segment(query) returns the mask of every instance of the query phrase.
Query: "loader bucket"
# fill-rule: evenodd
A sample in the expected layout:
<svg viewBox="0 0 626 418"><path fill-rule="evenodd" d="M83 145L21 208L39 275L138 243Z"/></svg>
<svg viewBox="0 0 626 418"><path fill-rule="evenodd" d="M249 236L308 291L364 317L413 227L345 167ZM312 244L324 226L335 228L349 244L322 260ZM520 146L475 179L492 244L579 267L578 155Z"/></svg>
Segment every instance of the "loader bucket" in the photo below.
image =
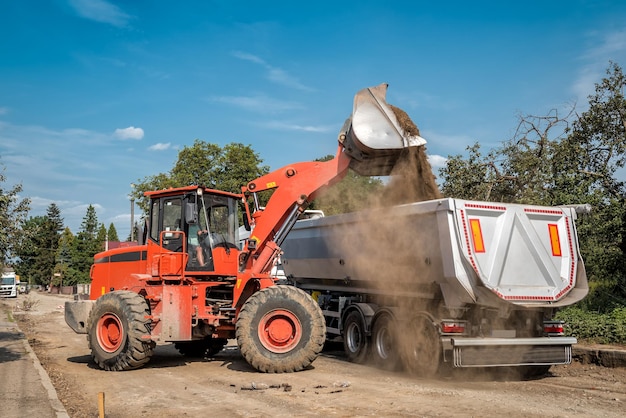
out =
<svg viewBox="0 0 626 418"><path fill-rule="evenodd" d="M427 142L417 134L403 127L399 121L393 109L386 102L385 98L388 85L384 83L378 86L367 88L360 91L355 95L353 110L351 117L347 119L339 135L339 142L344 146L344 151L352 160L349 166L360 175L371 176L389 175L401 154L411 147L418 147L423 145Z"/></svg>

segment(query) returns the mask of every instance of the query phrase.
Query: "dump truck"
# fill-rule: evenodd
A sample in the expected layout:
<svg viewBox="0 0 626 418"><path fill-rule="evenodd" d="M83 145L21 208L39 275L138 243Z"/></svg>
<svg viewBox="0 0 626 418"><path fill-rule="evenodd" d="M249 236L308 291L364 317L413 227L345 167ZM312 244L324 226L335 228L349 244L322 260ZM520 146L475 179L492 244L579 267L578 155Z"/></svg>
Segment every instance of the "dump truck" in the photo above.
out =
<svg viewBox="0 0 626 418"><path fill-rule="evenodd" d="M210 356L220 351L229 339L236 338L242 356L255 369L262 372L294 372L307 368L319 354L325 342L326 328L321 309L308 293L292 286L278 284L270 273L281 251L280 246L300 215L318 194L344 177L349 167L362 175L387 175L405 150L425 144L420 136L405 132L386 99L387 84L361 90L355 95L352 112L340 131L336 156L327 162L301 162L286 166L245 184L238 193L215 190L200 185L145 192L149 202L149 212L137 246L113 249L96 254L90 272L91 282L89 300L67 301L65 307L65 321L76 333L85 333L93 360L101 369L119 371L140 368L149 361L157 344L173 343L184 356ZM238 228L240 224L253 231L243 247L239 246ZM269 190L273 193L263 207L257 194Z"/></svg>
<svg viewBox="0 0 626 418"><path fill-rule="evenodd" d="M0 297L15 298L18 294L19 280L14 271L7 271L2 273L1 277L0 292Z"/></svg>
<svg viewBox="0 0 626 418"><path fill-rule="evenodd" d="M590 210L583 206L548 207L442 198L301 221L296 224L283 243L280 269L292 285L311 294L323 311L326 323L328 340L342 342L348 359L360 363L369 361L385 369L403 368L413 374L428 377L456 368L499 367L515 370L528 377L545 374L552 365L571 363L574 338L564 336L563 322L554 320L556 310L581 300L588 292L587 279L578 244L575 223L577 212Z"/></svg>

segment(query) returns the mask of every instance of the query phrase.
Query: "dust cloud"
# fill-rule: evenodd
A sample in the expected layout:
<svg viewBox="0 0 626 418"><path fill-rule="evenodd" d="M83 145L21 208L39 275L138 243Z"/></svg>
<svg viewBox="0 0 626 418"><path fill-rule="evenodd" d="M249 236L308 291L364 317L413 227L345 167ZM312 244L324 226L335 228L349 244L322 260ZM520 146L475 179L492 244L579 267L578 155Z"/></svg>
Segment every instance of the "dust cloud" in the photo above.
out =
<svg viewBox="0 0 626 418"><path fill-rule="evenodd" d="M437 199L442 197L430 164L427 157L425 145L418 147L412 147L404 151L398 160L390 175L391 179L385 188L378 204L374 202L374 206L382 206L395 205ZM420 130L404 110L390 105L405 134L411 136L420 136Z"/></svg>
<svg viewBox="0 0 626 418"><path fill-rule="evenodd" d="M419 214L398 211L395 206L442 198L424 146L408 148L402 152L382 192L368 199L367 209L359 214L359 221L345 227L340 238L340 252L344 257L350 286L369 289L367 299L379 306L393 307L403 319L417 320L419 312L428 311L436 315L440 306L440 292L436 281L443 277L441 255L439 249L439 234L435 213ZM431 330L411 332L406 329L396 333L396 346L408 369L423 368L423 364L416 365L410 364L420 340L426 341L428 356L435 364L426 367L437 367L439 354L438 341L433 341ZM391 105L400 126L408 136L420 135L418 127L404 111Z"/></svg>

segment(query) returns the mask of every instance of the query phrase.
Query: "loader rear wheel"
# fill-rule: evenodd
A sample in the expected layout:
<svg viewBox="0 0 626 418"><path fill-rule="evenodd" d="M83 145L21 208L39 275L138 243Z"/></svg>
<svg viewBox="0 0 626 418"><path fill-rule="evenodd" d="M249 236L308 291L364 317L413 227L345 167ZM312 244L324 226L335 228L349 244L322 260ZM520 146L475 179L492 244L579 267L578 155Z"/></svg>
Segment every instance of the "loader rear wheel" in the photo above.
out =
<svg viewBox="0 0 626 418"><path fill-rule="evenodd" d="M384 314L377 318L374 324L372 334L372 360L376 366L385 370L397 370L399 363L399 353L397 328L393 318L389 314Z"/></svg>
<svg viewBox="0 0 626 418"><path fill-rule="evenodd" d="M429 318L423 317L414 318L408 325L404 333L405 337L400 342L400 356L404 367L410 374L421 377L428 378L435 376L438 372L440 367L442 353L438 330Z"/></svg>
<svg viewBox="0 0 626 418"><path fill-rule="evenodd" d="M242 355L251 366L262 372L277 373L301 371L309 366L322 350L326 331L324 317L317 303L305 292L292 286L278 285L257 291L243 304L236 325L236 338Z"/></svg>
<svg viewBox="0 0 626 418"><path fill-rule="evenodd" d="M348 314L344 322L343 332L344 348L346 355L351 362L358 363L364 363L367 359L369 347L369 339L366 334L364 321L362 315L357 311L353 311Z"/></svg>
<svg viewBox="0 0 626 418"><path fill-rule="evenodd" d="M143 366L149 361L155 344L150 339L151 322L149 318L150 313L148 305L143 297L136 293L128 291L115 291L101 296L95 303L90 313L87 326L88 331L87 336L89 346L94 360L101 369L112 371L119 371L135 369Z"/></svg>

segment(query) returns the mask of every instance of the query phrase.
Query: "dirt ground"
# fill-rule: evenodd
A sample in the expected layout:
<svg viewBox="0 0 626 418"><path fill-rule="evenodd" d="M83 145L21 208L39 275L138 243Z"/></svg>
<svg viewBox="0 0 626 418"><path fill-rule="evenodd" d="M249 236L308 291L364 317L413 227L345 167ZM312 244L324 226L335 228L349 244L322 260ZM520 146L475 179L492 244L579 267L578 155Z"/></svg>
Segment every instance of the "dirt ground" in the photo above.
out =
<svg viewBox="0 0 626 418"><path fill-rule="evenodd" d="M463 371L438 380L421 380L401 373L385 372L368 365L358 365L347 362L337 347L328 348L314 363L310 370L291 374L264 374L254 371L241 357L233 341L213 359L193 360L182 357L172 345L158 346L152 360L145 368L124 372L107 372L97 369L90 357L85 335L76 335L64 322L63 305L71 297L32 292L15 300L0 302L12 305L13 313L55 386L59 397L71 417L98 417L98 392L104 392L106 417L198 417L207 415L237 417L338 416L342 417L371 416L467 417L471 416L544 417L623 417L626 398L626 368L610 368L574 363L568 366L553 367L547 376L536 380L524 381L499 374ZM24 301L34 305L30 311L23 312Z"/></svg>

